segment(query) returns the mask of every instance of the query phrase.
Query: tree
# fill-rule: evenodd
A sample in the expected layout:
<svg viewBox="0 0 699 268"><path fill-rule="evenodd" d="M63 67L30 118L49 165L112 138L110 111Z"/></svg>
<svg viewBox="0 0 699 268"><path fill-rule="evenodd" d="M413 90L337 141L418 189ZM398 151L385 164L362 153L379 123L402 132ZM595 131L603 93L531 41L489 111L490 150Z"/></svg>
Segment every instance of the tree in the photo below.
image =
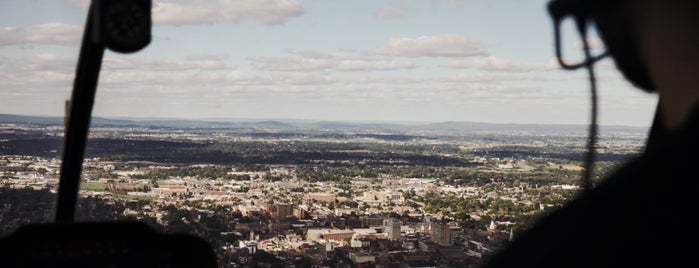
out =
<svg viewBox="0 0 699 268"><path fill-rule="evenodd" d="M370 208L370 206L368 204L364 203L363 203L361 207L359 208L364 211Z"/></svg>
<svg viewBox="0 0 699 268"><path fill-rule="evenodd" d="M359 206L357 202L352 200L345 200L344 202L343 200L343 205L344 205L350 208L357 208Z"/></svg>
<svg viewBox="0 0 699 268"><path fill-rule="evenodd" d="M311 268L312 266L312 261L307 257L303 256L300 260L295 261L295 266L299 268Z"/></svg>
<svg viewBox="0 0 699 268"><path fill-rule="evenodd" d="M279 263L280 261L276 256L261 249L257 249L255 253L253 254L252 258L254 261L268 263Z"/></svg>

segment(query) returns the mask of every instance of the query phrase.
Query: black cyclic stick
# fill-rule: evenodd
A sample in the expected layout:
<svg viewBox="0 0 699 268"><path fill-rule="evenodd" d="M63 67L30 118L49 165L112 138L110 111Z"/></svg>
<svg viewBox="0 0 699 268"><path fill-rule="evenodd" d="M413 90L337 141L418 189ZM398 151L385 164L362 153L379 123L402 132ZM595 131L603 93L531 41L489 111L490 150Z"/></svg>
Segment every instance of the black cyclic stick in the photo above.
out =
<svg viewBox="0 0 699 268"><path fill-rule="evenodd" d="M80 180L81 171L88 132L98 79L105 47L92 39L93 26L91 22L93 10L91 6L88 15L83 37L69 109L67 117L62 161L56 215L56 223L73 223Z"/></svg>

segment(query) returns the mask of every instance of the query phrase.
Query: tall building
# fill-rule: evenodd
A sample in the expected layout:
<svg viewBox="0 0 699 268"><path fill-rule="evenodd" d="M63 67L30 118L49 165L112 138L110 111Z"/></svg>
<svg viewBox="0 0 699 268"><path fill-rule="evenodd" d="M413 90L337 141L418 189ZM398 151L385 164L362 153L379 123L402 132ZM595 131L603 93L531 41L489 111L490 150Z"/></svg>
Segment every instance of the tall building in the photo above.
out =
<svg viewBox="0 0 699 268"><path fill-rule="evenodd" d="M440 221L433 221L429 223L429 231L432 241L439 244L443 246L447 246L452 245L452 239L453 239L451 230L446 222Z"/></svg>
<svg viewBox="0 0 699 268"><path fill-rule="evenodd" d="M278 219L282 219L288 216L293 215L294 215L294 205L290 204L274 204L276 205L271 205L267 207L267 211L269 212L271 216Z"/></svg>
<svg viewBox="0 0 699 268"><path fill-rule="evenodd" d="M268 229L270 233L283 234L290 230L291 226L290 222L286 221L270 221L268 224Z"/></svg>
<svg viewBox="0 0 699 268"><path fill-rule="evenodd" d="M336 196L335 194L329 193L306 193L301 201L305 204L312 204L316 202L324 202L328 203L335 202Z"/></svg>
<svg viewBox="0 0 699 268"><path fill-rule="evenodd" d="M392 219L388 219L384 220L384 224L383 224L385 232L390 240L396 240L401 238L401 229L402 223L398 220L391 218Z"/></svg>
<svg viewBox="0 0 699 268"><path fill-rule="evenodd" d="M369 228L373 226L379 226L383 225L383 218L375 216L361 216L360 219L362 223L362 227L365 228Z"/></svg>
<svg viewBox="0 0 699 268"><path fill-rule="evenodd" d="M301 208L295 208L293 211L293 215L298 219L305 219L307 218L307 214L305 210Z"/></svg>

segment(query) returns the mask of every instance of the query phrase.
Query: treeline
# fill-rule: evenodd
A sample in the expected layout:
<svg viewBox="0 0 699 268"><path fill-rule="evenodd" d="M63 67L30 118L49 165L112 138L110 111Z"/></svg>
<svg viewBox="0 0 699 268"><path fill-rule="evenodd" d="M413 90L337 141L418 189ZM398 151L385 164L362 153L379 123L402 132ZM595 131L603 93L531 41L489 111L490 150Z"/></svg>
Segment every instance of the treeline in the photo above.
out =
<svg viewBox="0 0 699 268"><path fill-rule="evenodd" d="M467 157L475 156L519 159L542 158L569 161L583 161L584 153L575 148L553 147L502 146L489 149L478 149L463 153L456 144L424 144L402 143L360 142L281 141L198 142L152 140L110 139L88 139L86 157L100 157L111 160L130 161L145 161L194 164L198 163L251 165L262 164L315 164L321 161L326 163L339 162L348 162L353 165L362 162L374 164L395 164L437 166L468 166ZM9 155L28 155L44 157L60 157L63 141L57 137L33 137L0 141L0 154ZM636 153L597 153L594 158L598 161L624 161L636 156Z"/></svg>
<svg viewBox="0 0 699 268"><path fill-rule="evenodd" d="M440 178L449 180L460 179L473 179L472 175L476 174L471 168L456 166L437 166L415 165L354 165L352 166L342 166L338 167L328 166L306 167L300 168L296 170L296 174L299 179L312 182L321 181L337 181L343 178L355 178L359 177L366 178L376 178L380 177L393 178Z"/></svg>
<svg viewBox="0 0 699 268"><path fill-rule="evenodd" d="M270 142L252 141L221 143L194 143L155 141L109 140L104 139L91 142L88 156L100 156L108 160L125 161L146 161L176 163L184 163L237 164L250 165L261 164L265 165L278 164L316 164L320 162L341 165L353 165L359 162L365 162L377 164L391 164L400 163L410 165L428 165L441 166L468 165L467 161L460 155L447 156L436 152L445 151L453 152L455 149L450 146L391 145L368 143L357 144L352 143L310 142Z"/></svg>
<svg viewBox="0 0 699 268"><path fill-rule="evenodd" d="M60 157L63 144L63 140L58 137L34 137L32 138L24 138L4 140L0 140L0 155L25 155L49 158Z"/></svg>
<svg viewBox="0 0 699 268"><path fill-rule="evenodd" d="M132 178L137 179L144 179L155 180L166 179L172 177L195 177L203 179L215 179L219 178L241 180L249 180L250 176L245 174L243 175L232 175L227 173L231 171L231 168L227 166L197 166L193 167L181 167L169 169L152 169L141 175L131 175Z"/></svg>
<svg viewBox="0 0 699 268"><path fill-rule="evenodd" d="M541 198L537 201L530 204L518 203L511 200L498 198L458 197L452 194L441 194L433 192L428 192L424 197L414 197L415 200L424 204L423 210L427 213L436 213L440 212L451 217L461 222L462 228L475 229L482 229L490 224L490 220L505 221L516 223L512 227L516 230L522 230L530 228L535 222L540 217L563 205L570 196L566 196L570 192L555 191L543 189L537 191ZM474 219L470 215L475 212L486 212L478 219ZM540 204L547 208L542 210ZM500 228L507 228L507 226L500 226Z"/></svg>
<svg viewBox="0 0 699 268"><path fill-rule="evenodd" d="M496 148L472 150L471 154L475 156L485 157L508 158L522 159L523 158L541 158L562 160L569 161L584 161L585 151L586 150L579 148L557 147L511 146L500 146ZM597 152L594 157L598 161L625 161L638 155L638 153L619 153Z"/></svg>

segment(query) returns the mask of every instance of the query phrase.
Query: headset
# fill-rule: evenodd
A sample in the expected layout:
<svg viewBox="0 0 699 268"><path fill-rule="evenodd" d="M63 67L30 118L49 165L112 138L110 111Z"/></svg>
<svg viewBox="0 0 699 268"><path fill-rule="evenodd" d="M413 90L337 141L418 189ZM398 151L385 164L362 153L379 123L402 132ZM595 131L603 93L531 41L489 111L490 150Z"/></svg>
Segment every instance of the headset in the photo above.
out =
<svg viewBox="0 0 699 268"><path fill-rule="evenodd" d="M633 30L631 13L623 7L633 2L629 0L553 0L549 2L548 9L550 15L553 20L556 45L556 55L561 66L565 69L573 70L594 63L603 58L611 55L617 67L622 73L634 86L647 92L653 92L654 88L645 63L641 60L636 42L636 34ZM586 40L586 30L589 23L593 23L603 39L608 52L600 56L587 58L582 64L568 64L562 60L560 40L560 24L566 17L571 17L575 20L577 28L584 43Z"/></svg>
<svg viewBox="0 0 699 268"><path fill-rule="evenodd" d="M584 191L589 191L593 186L591 179L593 170L594 155L598 132L597 115L598 110L596 81L593 68L595 63L611 55L617 67L627 79L635 86L647 92L653 92L654 88L650 80L646 66L640 59L637 47L634 42L635 34L631 29L631 14L622 7L623 2L628 0L553 0L548 3L548 12L553 21L554 28L555 50L557 61L562 68L568 70L587 69L590 83L591 95L591 122L589 126L589 130L582 183ZM560 26L565 18L572 18L582 41L585 59L581 62L573 64L564 60L561 47ZM587 36L588 26L593 23L605 43L606 52L597 56L592 56L590 45Z"/></svg>

